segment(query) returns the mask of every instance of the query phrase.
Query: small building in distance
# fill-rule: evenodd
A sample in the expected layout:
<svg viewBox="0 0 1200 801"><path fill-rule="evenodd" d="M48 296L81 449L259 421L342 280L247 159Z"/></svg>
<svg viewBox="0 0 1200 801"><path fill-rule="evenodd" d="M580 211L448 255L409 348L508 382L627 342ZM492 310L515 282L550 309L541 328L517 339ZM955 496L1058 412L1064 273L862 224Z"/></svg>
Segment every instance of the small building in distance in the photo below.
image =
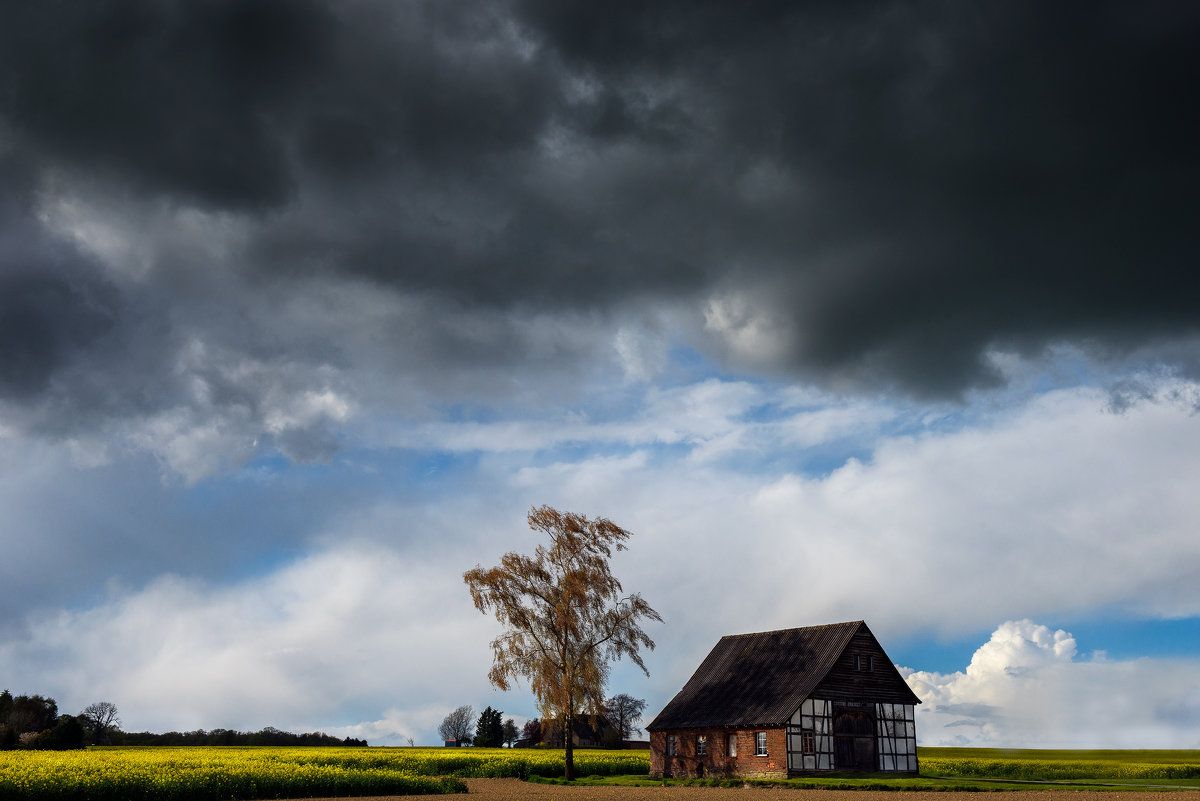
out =
<svg viewBox="0 0 1200 801"><path fill-rule="evenodd" d="M652 777L698 777L707 775L773 778L841 771L916 773L917 765L914 708L919 702L863 620L842 623L722 637L683 688L649 725Z"/></svg>
<svg viewBox="0 0 1200 801"><path fill-rule="evenodd" d="M620 735L603 715L590 716L586 714L581 714L573 720L572 745L576 748L608 748L621 747ZM561 717L544 719L541 726L541 737L536 741L523 737L514 743L514 748L525 748L543 745L559 748L563 747L563 726Z"/></svg>

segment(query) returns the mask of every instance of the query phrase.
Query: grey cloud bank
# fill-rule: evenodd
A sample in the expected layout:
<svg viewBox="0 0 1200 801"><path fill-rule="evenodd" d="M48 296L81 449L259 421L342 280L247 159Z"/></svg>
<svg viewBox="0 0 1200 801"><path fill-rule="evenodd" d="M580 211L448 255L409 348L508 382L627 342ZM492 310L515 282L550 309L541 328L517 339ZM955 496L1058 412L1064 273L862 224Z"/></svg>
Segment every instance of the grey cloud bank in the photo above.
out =
<svg viewBox="0 0 1200 801"><path fill-rule="evenodd" d="M1196 241L1186 233L1197 206L1196 112L1185 91L1196 79L1197 12L1186 5L1047 7L1037 4L757 5L749 12L722 4L323 4L287 3L25 5L7 8L0 62L5 171L4 236L3 394L11 406L58 404L106 418L189 404L187 380L216 381L201 368L176 370L194 340L226 342L217 372L238 358L267 359L356 371L393 367L384 351L341 353L342 341L313 342L301 321L280 319L279 298L308 303L317 330L355 326L363 299L318 308L325 293L355 286L396 302L376 320L392 349L411 353L397 372L409 380L500 361L527 375L531 343L514 320L579 313L614 322L646 301L680 307L687 340L732 366L783 371L839 387L945 396L1003 381L986 356L993 349L1037 356L1050 344L1080 342L1098 359L1129 356L1193 371L1198 288ZM270 390L243 377L212 401L223 419ZM568 341L548 356L563 364L590 352ZM115 245L144 238L151 222L158 242L136 254ZM297 453L326 454L329 446L305 445Z"/></svg>
<svg viewBox="0 0 1200 801"><path fill-rule="evenodd" d="M1015 644L1060 620L1112 611L1161 619L1200 616L1195 538L1200 275L1197 243L1200 7L1189 4L897 3L230 2L158 2L5 4L0 16L0 683L81 706L111 692L131 726L341 727L346 734L427 739L449 708L489 703L479 648L491 635L461 594L461 571L527 545L519 522L534 503L605 515L638 533L638 556L623 568L668 620L645 694L666 699L719 634L867 617L885 640L1002 631ZM1001 670L980 681L930 673L930 725L996 744L1016 693ZM822 564L877 552L866 573L898 593L878 604L826 584ZM693 613L697 589L724 578L755 591L705 623ZM1099 686L1118 673L1079 658L1037 667L1051 688L1092 670ZM293 718L282 713L346 674L361 687ZM771 599L799 579L815 589L802 610L776 608ZM1195 659L1162 668L1165 687L1195 675ZM95 660L93 646L107 640L130 660ZM491 705L528 716L523 695ZM176 722L158 715L167 698L187 713ZM439 695L432 674L463 690Z"/></svg>

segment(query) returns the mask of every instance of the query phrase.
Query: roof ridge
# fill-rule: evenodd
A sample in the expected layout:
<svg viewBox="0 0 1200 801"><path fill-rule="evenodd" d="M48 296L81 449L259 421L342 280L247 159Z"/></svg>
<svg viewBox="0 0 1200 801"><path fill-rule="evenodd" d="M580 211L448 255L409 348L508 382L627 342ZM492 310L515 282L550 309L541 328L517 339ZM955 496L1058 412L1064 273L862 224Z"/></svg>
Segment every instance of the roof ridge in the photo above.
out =
<svg viewBox="0 0 1200 801"><path fill-rule="evenodd" d="M867 636L883 651L864 620L856 620L759 632L725 635L719 640L679 691L646 728L650 730L715 726L779 726L792 718L802 702L830 674L856 637ZM897 672L887 683L894 686L888 691L897 697L913 697L912 703L920 703Z"/></svg>
<svg viewBox="0 0 1200 801"><path fill-rule="evenodd" d="M723 635L720 639L734 639L738 638L803 630L811 630L842 627L850 625L859 624L865 625L865 620L860 619L858 620L846 621L837 623L819 624L804 626L799 626L753 632L747 632L736 634Z"/></svg>

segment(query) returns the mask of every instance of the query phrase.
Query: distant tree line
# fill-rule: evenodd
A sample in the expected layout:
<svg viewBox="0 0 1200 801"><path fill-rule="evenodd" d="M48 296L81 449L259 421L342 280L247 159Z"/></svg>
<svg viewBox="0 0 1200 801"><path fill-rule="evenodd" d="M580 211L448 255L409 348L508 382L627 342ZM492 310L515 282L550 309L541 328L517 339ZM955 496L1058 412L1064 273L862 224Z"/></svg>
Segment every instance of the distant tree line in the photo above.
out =
<svg viewBox="0 0 1200 801"><path fill-rule="evenodd" d="M541 746L562 747L564 726L561 720L543 721L535 717L518 730L512 718L502 721L502 712L489 706L475 719L473 706L465 705L459 707L445 717L439 727L439 733L447 744L472 745L479 747L532 747ZM623 693L606 700L601 716L578 715L574 725L576 738L596 743L606 748L623 748L633 733L642 731L635 724L640 720L647 703Z"/></svg>
<svg viewBox="0 0 1200 801"><path fill-rule="evenodd" d="M489 706L475 719L473 707L469 705L459 707L445 717L439 727L439 733L445 742L482 747L500 747L504 745L511 747L519 737L519 732L512 718L502 720L503 711L495 710Z"/></svg>
<svg viewBox="0 0 1200 801"><path fill-rule="evenodd" d="M226 729L199 730L184 732L153 733L149 732L119 733L113 735L111 744L131 746L317 746L364 747L368 745L366 740L348 737L340 738L320 732L293 734L270 726L256 732L242 732Z"/></svg>
<svg viewBox="0 0 1200 801"><path fill-rule="evenodd" d="M349 737L342 739L319 732L295 734L268 727L256 732L242 732L226 729L201 730L159 734L148 732L129 733L121 731L117 707L106 701L91 704L77 715L59 714L56 700L36 694L13 696L7 689L0 693L0 750L19 748L49 750L62 750L80 748L92 745L187 746L197 745L306 746L338 746L367 747L368 741Z"/></svg>

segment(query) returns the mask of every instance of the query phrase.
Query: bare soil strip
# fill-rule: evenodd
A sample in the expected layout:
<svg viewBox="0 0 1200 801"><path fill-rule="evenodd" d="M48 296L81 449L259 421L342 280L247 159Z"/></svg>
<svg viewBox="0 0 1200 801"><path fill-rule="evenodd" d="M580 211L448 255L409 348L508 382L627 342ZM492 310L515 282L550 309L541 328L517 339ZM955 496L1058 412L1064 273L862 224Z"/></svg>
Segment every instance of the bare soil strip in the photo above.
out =
<svg viewBox="0 0 1200 801"><path fill-rule="evenodd" d="M480 801L982 801L980 792L957 792L815 790L759 787L726 788L669 786L649 787L599 787L532 784L516 779L465 779L470 795ZM1200 790L1136 791L1005 790L1001 801L1200 801ZM317 799L308 801L417 801L451 800L457 796L426 796L375 797L370 799Z"/></svg>

